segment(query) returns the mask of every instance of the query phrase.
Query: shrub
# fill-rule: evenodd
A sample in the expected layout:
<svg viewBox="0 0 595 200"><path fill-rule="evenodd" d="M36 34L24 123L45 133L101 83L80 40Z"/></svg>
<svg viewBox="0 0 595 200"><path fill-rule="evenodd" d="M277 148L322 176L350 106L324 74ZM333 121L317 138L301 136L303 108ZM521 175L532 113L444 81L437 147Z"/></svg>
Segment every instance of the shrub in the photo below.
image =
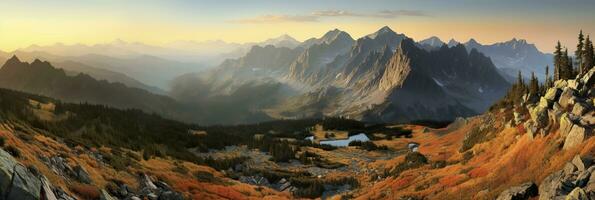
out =
<svg viewBox="0 0 595 200"><path fill-rule="evenodd" d="M398 176L404 171L420 167L428 163L428 161L426 157L422 154L418 152L411 152L406 155L404 161L396 166L392 171L388 172L388 175L397 176Z"/></svg>
<svg viewBox="0 0 595 200"><path fill-rule="evenodd" d="M438 169L439 168L443 168L447 166L447 162L443 160L438 160L440 161L436 161L432 163L432 168Z"/></svg>
<svg viewBox="0 0 595 200"><path fill-rule="evenodd" d="M11 145L10 145L6 147L5 150L14 157L17 158L18 158L22 155L21 154L20 150L15 147Z"/></svg>
<svg viewBox="0 0 595 200"><path fill-rule="evenodd" d="M0 147L4 147L5 143L5 138L1 136L0 137Z"/></svg>
<svg viewBox="0 0 595 200"><path fill-rule="evenodd" d="M212 183L216 181L216 177L212 174L208 172L202 171L196 171L194 174L195 178L201 182L203 182Z"/></svg>
<svg viewBox="0 0 595 200"><path fill-rule="evenodd" d="M99 199L100 197L100 193L98 188L92 185L86 184L73 184L69 186L70 190L77 194L84 199Z"/></svg>
<svg viewBox="0 0 595 200"><path fill-rule="evenodd" d="M184 174L184 175L188 173L189 171L189 169L182 164L177 164L173 169L172 167L172 171L182 174Z"/></svg>
<svg viewBox="0 0 595 200"><path fill-rule="evenodd" d="M468 150L472 148L475 144L478 144L489 140L495 136L493 128L478 127L474 127L470 132L466 134L461 147L458 152L463 152Z"/></svg>
<svg viewBox="0 0 595 200"><path fill-rule="evenodd" d="M463 155L463 158L462 163L464 164L468 162L469 160L473 158L473 156L474 156L472 151L467 151L469 152L465 152Z"/></svg>

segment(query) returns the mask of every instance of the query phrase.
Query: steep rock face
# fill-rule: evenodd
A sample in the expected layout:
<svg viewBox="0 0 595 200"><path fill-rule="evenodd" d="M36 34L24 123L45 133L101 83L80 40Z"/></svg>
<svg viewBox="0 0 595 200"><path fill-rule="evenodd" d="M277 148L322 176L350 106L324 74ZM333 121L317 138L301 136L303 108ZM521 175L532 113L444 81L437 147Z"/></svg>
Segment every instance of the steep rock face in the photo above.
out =
<svg viewBox="0 0 595 200"><path fill-rule="evenodd" d="M310 44L307 49L289 66L289 70L286 76L287 80L300 82L303 83L315 83L319 81L326 70L325 66L337 58L337 56L342 55L348 52L354 41L347 33L337 30L333 30L314 42L311 46Z"/></svg>
<svg viewBox="0 0 595 200"><path fill-rule="evenodd" d="M44 190L44 198L55 196L51 190L43 189L49 184L43 176L39 177L35 175L22 165L17 162L11 155L2 149L0 149L0 199L4 199L9 200L13 199L26 200L36 200L41 198L41 191ZM42 180L44 180L43 185L42 184Z"/></svg>
<svg viewBox="0 0 595 200"><path fill-rule="evenodd" d="M427 52L417 48L411 40L404 40L397 52L387 67L383 77L380 82L380 89L392 88L387 97L387 102L392 102L384 105L388 115L399 114L409 120L421 119L428 115L430 119L443 120L451 120L456 116L465 116L482 111L504 94L508 86L502 77L489 75L497 72L486 57L474 51L468 54L461 45L451 48L445 46L437 51Z"/></svg>
<svg viewBox="0 0 595 200"><path fill-rule="evenodd" d="M272 47L256 48L244 57L236 60L228 60L216 69L202 74L198 81L190 81L186 86L205 85L207 98L213 94L229 94L246 84L256 81L270 80L279 82L284 90L278 94L264 95L265 100L269 96L278 96L278 103L260 108L266 111L272 118L297 118L313 116L343 116L357 119L406 122L413 120L451 120L459 116L467 116L482 112L490 105L504 94L509 85L499 74L489 58L475 50L468 52L462 44L451 47L445 46L431 51L426 51L405 35L396 33L388 27L384 27L376 32L353 41L349 35L341 31L335 30L330 31L321 38L309 40L296 49L289 50ZM322 95L332 95L327 97L317 98ZM332 92L326 92L328 88L332 88ZM319 110L313 113L313 107Z"/></svg>

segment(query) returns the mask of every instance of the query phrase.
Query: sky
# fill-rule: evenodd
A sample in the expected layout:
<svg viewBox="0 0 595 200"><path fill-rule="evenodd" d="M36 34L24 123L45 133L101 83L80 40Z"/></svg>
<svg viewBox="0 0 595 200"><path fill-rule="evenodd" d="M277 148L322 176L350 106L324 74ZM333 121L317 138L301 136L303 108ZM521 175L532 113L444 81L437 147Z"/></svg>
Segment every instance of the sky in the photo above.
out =
<svg viewBox="0 0 595 200"><path fill-rule="evenodd" d="M452 38L464 42L473 38L481 43L488 44L518 38L534 43L542 51L551 52L558 39L573 52L576 45L577 32L581 29L588 34L595 34L595 0L517 0L513 1L503 0L496 1L470 0L325 0L297 0L293 1L271 0L196 0L192 1L170 0L164 1L142 0L55 0L51 1L15 0L0 0L0 50L9 51L33 45L48 45L56 43L73 44L91 44L105 43L120 39L127 41L159 45L178 40L188 40L197 41L220 40L240 43L261 41L284 34L288 34L301 41L314 37L319 37L329 30L337 28L350 33L354 39L373 32L384 26L388 26L398 33L403 33L417 41L432 36L437 36L446 42Z"/></svg>

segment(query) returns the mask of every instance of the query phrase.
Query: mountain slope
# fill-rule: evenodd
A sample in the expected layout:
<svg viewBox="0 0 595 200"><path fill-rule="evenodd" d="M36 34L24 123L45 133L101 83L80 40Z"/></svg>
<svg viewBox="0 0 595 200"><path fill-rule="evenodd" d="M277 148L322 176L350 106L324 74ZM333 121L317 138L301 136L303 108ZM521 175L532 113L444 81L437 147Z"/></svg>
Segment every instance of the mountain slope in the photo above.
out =
<svg viewBox="0 0 595 200"><path fill-rule="evenodd" d="M106 81L98 81L85 74L79 74L75 76L68 76L64 70L54 68L50 63L41 61L37 59L31 63L21 62L15 55L4 64L0 70L0 87L33 93L45 95L63 100L69 102L85 102L109 105L120 108L135 108L151 112L155 112L178 119L188 120L189 118L184 108L174 100L168 97L150 93L141 89L127 87L120 83L109 83Z"/></svg>
<svg viewBox="0 0 595 200"><path fill-rule="evenodd" d="M418 126L407 126L414 130L410 139L385 141L381 143L393 147L405 147L412 144L419 144L419 149L386 161L369 164L384 169L386 178L381 178L371 186L362 188L351 195L361 199L383 199L390 195L395 198L432 199L510 199L515 196L523 199L589 199L595 196L595 177L593 173L595 169L595 138L593 132L595 125L595 69L573 80L559 80L543 94L540 95L541 100L537 102L525 101L516 105L507 105L474 117L457 120L446 128L434 129ZM579 198L575 197L580 193L585 196ZM577 101L567 101L573 98Z"/></svg>
<svg viewBox="0 0 595 200"><path fill-rule="evenodd" d="M546 54L539 51L534 44L527 43L527 41L522 39L518 40L515 38L509 41L487 45L483 45L478 43L472 39L464 44L470 50L474 48L488 56L491 57L495 65L502 70L507 77L516 77L519 69L525 77L530 77L533 71L540 80L544 80L545 74L545 66L553 67L553 58L551 54Z"/></svg>
<svg viewBox="0 0 595 200"><path fill-rule="evenodd" d="M476 51L467 52L462 45L441 48L431 51L424 50L406 36L395 32L386 26L374 33L353 41L348 34L339 30L331 30L320 38L309 39L296 49L280 48L271 46L255 47L247 54L241 58L228 60L218 67L204 73L180 77L174 88L178 89L174 96L180 101L189 102L210 98L209 95L230 93L245 84L264 83L279 83L278 89L261 98L271 104L259 104L251 108L265 112L272 118L286 118L290 119L326 116L341 116L358 119L387 122L406 122L416 120L452 120L458 116L467 116L485 111L489 106L504 94L509 85L499 74L489 58ZM187 96L194 91L203 91L201 95Z"/></svg>
<svg viewBox="0 0 595 200"><path fill-rule="evenodd" d="M538 50L534 44L530 44L526 40L513 38L512 40L508 41L491 44L481 44L475 40L471 39L463 44L467 49L469 51L475 49L487 56L490 57L495 66L499 69L502 76L510 82L514 82L517 76L519 69L525 78L530 79L532 71L541 80L543 80L545 76L545 67L548 66L553 67L553 58L551 54L544 53ZM430 50L435 50L440 48L444 44L439 38L434 36L418 42L423 49ZM460 43L452 39L447 44L450 48Z"/></svg>

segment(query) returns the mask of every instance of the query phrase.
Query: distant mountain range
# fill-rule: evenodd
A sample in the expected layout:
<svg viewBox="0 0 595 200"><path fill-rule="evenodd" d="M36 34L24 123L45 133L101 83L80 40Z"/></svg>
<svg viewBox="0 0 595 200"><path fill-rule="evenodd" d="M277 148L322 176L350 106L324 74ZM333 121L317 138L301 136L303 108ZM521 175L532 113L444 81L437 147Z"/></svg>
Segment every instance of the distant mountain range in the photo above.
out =
<svg viewBox="0 0 595 200"><path fill-rule="evenodd" d="M54 68L50 63L36 59L32 63L23 62L15 56L13 56L5 62L0 71L0 87L57 98L63 101L79 103L85 102L95 104L101 104L119 108L136 108L151 113L158 113L167 117L190 122L191 116L188 112L189 108L181 105L171 98L166 96L154 94L138 88L131 88L119 83L110 83L106 81L99 81L85 74L80 73L74 76L70 76L62 69Z"/></svg>
<svg viewBox="0 0 595 200"><path fill-rule="evenodd" d="M476 40L472 39L462 44L470 51L475 48L480 52L490 57L495 65L499 70L502 75L510 81L515 81L519 69L526 79L530 78L532 71L540 80L544 80L545 74L545 67L548 66L553 70L553 55L539 51L534 44L530 44L526 40L513 38L513 39L509 41L496 43L488 45L480 44ZM427 50L434 50L439 48L445 44L450 47L454 46L460 42L451 39L447 44L443 42L437 37L431 37L426 39L419 41L421 47Z"/></svg>
<svg viewBox="0 0 595 200"><path fill-rule="evenodd" d="M159 46L155 45L150 45L138 42L129 42L119 39L107 43L91 45L77 44L68 44L58 43L51 45L34 45L16 50L22 52L44 52L63 57L78 57L90 55L100 55L123 59L127 59L144 56L153 56L162 58L168 60L175 60L179 62L195 63L201 65L210 66L218 64L228 58L236 58L244 55L252 46L257 45L261 46L272 45L279 47L295 48L301 43L287 34L272 38L260 42L238 43L231 43L219 40L199 42L193 41L176 41L164 44Z"/></svg>
<svg viewBox="0 0 595 200"><path fill-rule="evenodd" d="M461 116L468 116L483 112L507 90L510 81L520 69L527 77L532 71L542 78L544 66L551 62L551 55L542 53L526 41L514 39L507 42L483 45L473 40L462 44L454 40L445 43L435 36L418 42L405 35L394 31L388 27L383 27L377 31L357 39L338 29L331 30L319 38L311 38L301 43L287 35L257 43L238 44L213 41L209 43L181 42L168 44L174 49L198 50L210 45L225 49L230 57L215 67L205 69L195 63L179 62L152 55L139 54L146 49L148 54L157 54L168 48L118 41L104 45L62 45L41 47L35 46L23 51L7 53L0 52L0 60L4 60L14 54L30 62L37 58L52 62L54 66L64 69L57 79L84 76L94 80L108 80L102 84L121 83L128 89L138 88L158 95L167 94L171 103L156 110L150 106L139 106L132 103L125 105L116 104L105 99L98 101L93 95L67 99L73 101L88 101L120 107L145 109L151 112L165 113L174 118L209 124L218 123L244 123L275 119L288 119L330 116L339 116L370 121L387 122L407 122L419 120L445 121ZM57 98L63 97L52 93L52 88L29 88L10 82L5 82L9 88L42 94ZM109 87L108 91L117 93L122 91ZM41 65L42 61L35 61L30 64ZM170 113L165 111L171 106L174 111ZM57 52L64 55L56 55L45 51Z"/></svg>
<svg viewBox="0 0 595 200"><path fill-rule="evenodd" d="M463 44L452 47L443 47L430 51L420 48L418 44L403 34L398 34L386 26L376 32L353 41L348 33L338 30L332 30L319 38L309 39L297 48L276 47L272 46L254 47L242 58L226 60L218 67L203 73L188 74L176 80L173 87L172 96L181 101L191 101L198 96L208 99L210 94L224 95L246 89L243 85L277 85L270 93L261 95L261 100L271 103L252 106L254 112L262 111L273 118L296 118L330 116L339 116L374 121L402 122L420 120L451 120L458 116L469 116L483 111L496 100L502 96L509 86L488 57L477 51L467 51ZM253 93L247 90L242 93Z"/></svg>
<svg viewBox="0 0 595 200"><path fill-rule="evenodd" d="M57 67L76 73L83 72L97 79L123 83L131 87L146 89L152 92L161 93L169 87L169 83L172 79L185 73L200 71L205 67L194 63L187 63L164 59L159 57L144 55L140 55L136 57L114 57L101 54L87 54L79 56L61 56L45 52L38 51L34 52L17 51L11 52L0 52L0 56L5 58L0 61L4 61L8 57L15 55L24 60L30 62L36 59L48 61L52 63Z"/></svg>

